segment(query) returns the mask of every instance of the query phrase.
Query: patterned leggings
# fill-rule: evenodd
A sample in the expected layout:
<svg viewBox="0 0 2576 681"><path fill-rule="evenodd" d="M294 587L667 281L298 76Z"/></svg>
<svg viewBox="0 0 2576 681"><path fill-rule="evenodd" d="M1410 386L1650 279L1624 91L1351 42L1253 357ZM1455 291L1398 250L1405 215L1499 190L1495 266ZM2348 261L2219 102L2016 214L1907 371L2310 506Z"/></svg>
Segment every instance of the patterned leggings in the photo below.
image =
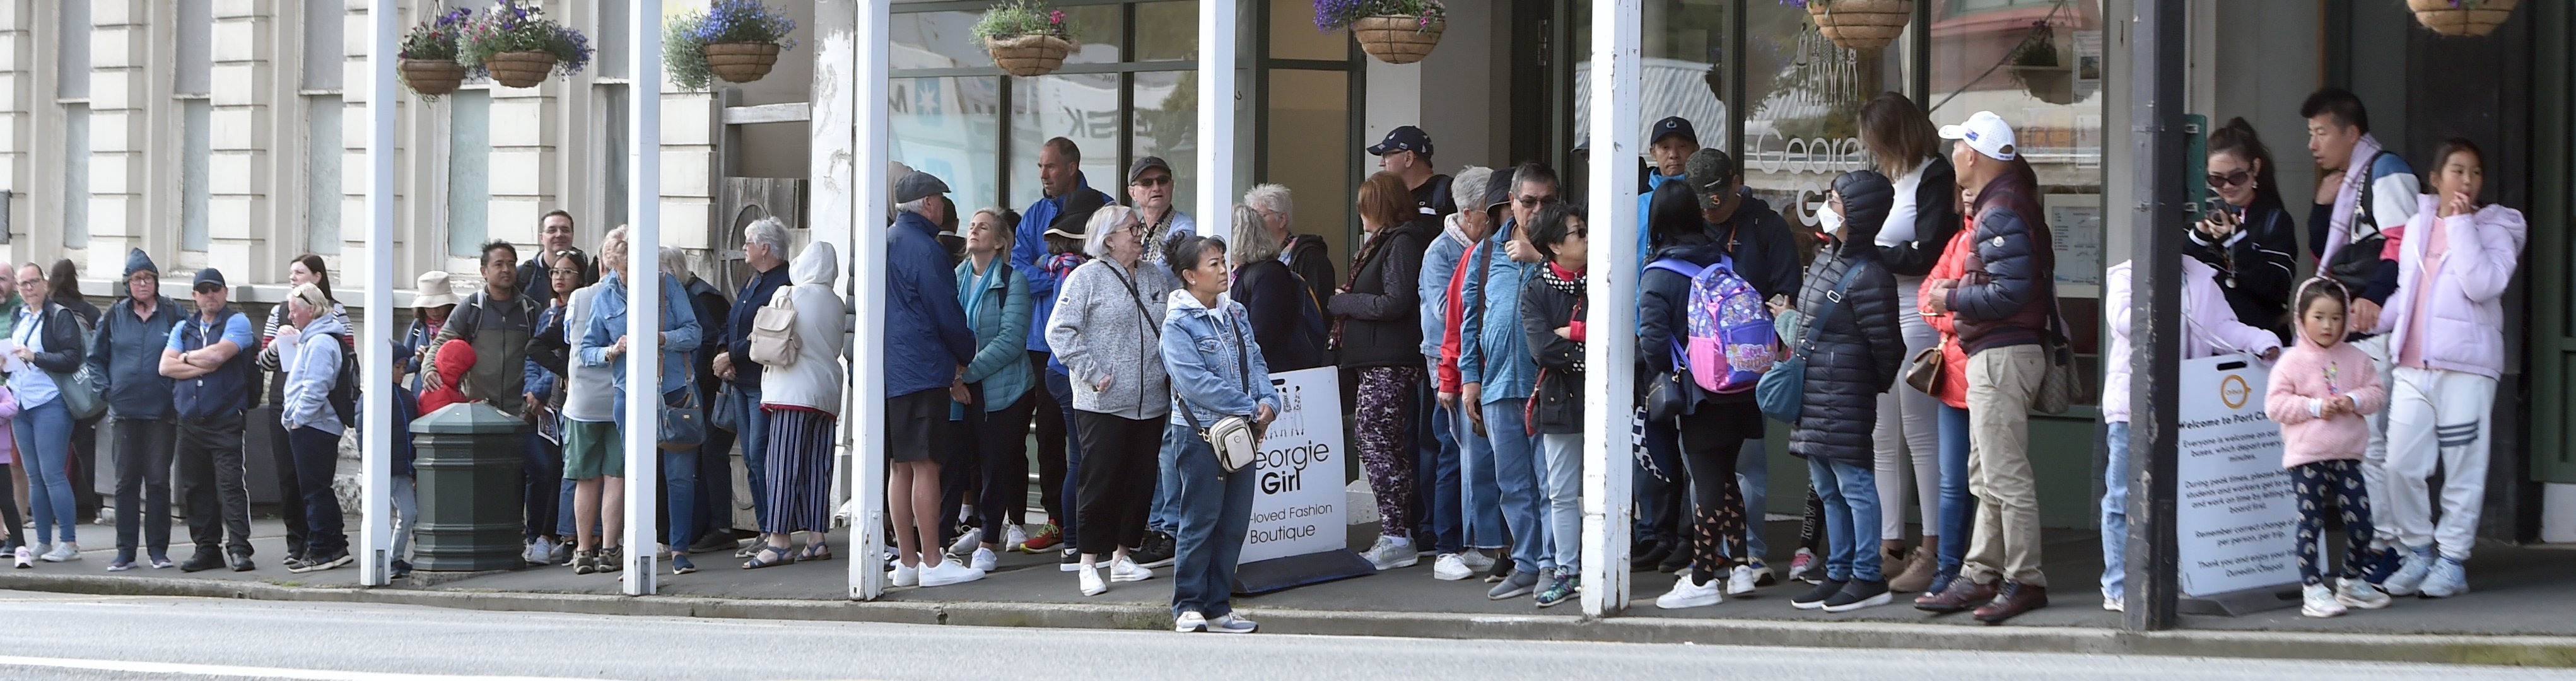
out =
<svg viewBox="0 0 2576 681"><path fill-rule="evenodd" d="M1799 546L1820 557L1826 552L1825 543L1827 539L1823 516L1825 509L1820 497L1811 486L1807 492L1802 519Z"/></svg>
<svg viewBox="0 0 2576 681"><path fill-rule="evenodd" d="M1415 390L1424 379L1424 368L1417 366L1359 368L1355 416L1356 447L1374 495L1381 518L1381 535L1409 539L1413 525L1410 505L1415 477L1411 421Z"/></svg>
<svg viewBox="0 0 2576 681"><path fill-rule="evenodd" d="M2347 547L2338 577L2358 578L2369 563L2369 546L2373 533L2369 500L2361 474L2362 462L2357 460L2329 460L2297 465L2290 470L2298 512L2296 548L2299 569L2305 585L2323 584L2319 546L2325 518L2324 508L2330 499L2340 510L2346 533Z"/></svg>
<svg viewBox="0 0 2576 681"><path fill-rule="evenodd" d="M1694 413L1680 417L1679 436L1682 447L1684 468L1692 484L1694 541L1691 545L1694 583L1704 585L1713 579L1724 578L1735 562L1726 556L1744 556L1747 526L1744 501L1736 474L1737 461L1745 440L1762 434L1762 416L1751 402L1735 403L1701 403Z"/></svg>

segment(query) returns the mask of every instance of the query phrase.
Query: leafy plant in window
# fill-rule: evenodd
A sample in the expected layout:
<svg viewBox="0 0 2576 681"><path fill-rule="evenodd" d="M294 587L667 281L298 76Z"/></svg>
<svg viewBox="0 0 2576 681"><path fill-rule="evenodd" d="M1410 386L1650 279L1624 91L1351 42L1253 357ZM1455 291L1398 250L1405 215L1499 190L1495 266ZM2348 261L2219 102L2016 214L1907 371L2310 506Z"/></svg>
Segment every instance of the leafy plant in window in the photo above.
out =
<svg viewBox="0 0 2576 681"><path fill-rule="evenodd" d="M457 61L473 68L476 75L487 75L507 87L532 87L542 82L549 74L576 75L587 65L593 53L588 38L582 33L546 17L541 8L519 0L500 0L482 15L465 21L457 45Z"/></svg>
<svg viewBox="0 0 2576 681"><path fill-rule="evenodd" d="M424 101L435 102L440 96L452 93L459 87L469 69L458 61L458 39L461 27L473 13L471 9L457 8L428 21L419 22L405 32L398 45L399 73L405 85Z"/></svg>
<svg viewBox="0 0 2576 681"><path fill-rule="evenodd" d="M706 9L682 15L668 24L663 44L665 70L674 83L685 90L706 90L716 78L735 83L754 82L766 76L776 64L779 52L793 48L796 42L790 36L796 25L783 9L773 9L756 0L717 0Z"/></svg>
<svg viewBox="0 0 2576 681"><path fill-rule="evenodd" d="M1912 18L1915 0L1780 0L1780 4L1805 10L1819 31L1836 45L1853 50L1873 50L1885 47L1901 34Z"/></svg>
<svg viewBox="0 0 2576 681"><path fill-rule="evenodd" d="M2509 17L2517 4L2517 0L2409 0L2409 7L2420 23L2432 31L2445 36L2484 36Z"/></svg>
<svg viewBox="0 0 2576 681"><path fill-rule="evenodd" d="M2032 23L2029 35L2014 50L2007 62L2011 77L2027 92L2042 101L2053 104L2070 104L2076 100L2073 85L2073 70L2063 64L2054 39L2054 30L2045 20Z"/></svg>
<svg viewBox="0 0 2576 681"><path fill-rule="evenodd" d="M1349 30L1368 54L1386 63L1406 64L1420 61L1435 48L1445 28L1446 7L1437 0L1314 0L1315 23L1320 31Z"/></svg>
<svg viewBox="0 0 2576 681"><path fill-rule="evenodd" d="M1036 0L1006 0L991 7L972 28L972 35L1002 69L1013 76L1032 77L1050 73L1060 67L1065 57L1079 46L1073 37L1073 28L1063 11L1051 8Z"/></svg>

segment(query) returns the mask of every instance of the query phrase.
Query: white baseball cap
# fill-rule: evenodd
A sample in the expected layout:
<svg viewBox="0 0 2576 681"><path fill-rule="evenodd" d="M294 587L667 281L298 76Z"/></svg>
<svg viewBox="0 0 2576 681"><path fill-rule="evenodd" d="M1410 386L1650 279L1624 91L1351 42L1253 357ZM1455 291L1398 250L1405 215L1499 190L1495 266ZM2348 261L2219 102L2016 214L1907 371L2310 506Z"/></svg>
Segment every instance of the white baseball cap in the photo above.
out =
<svg viewBox="0 0 2576 681"><path fill-rule="evenodd" d="M1972 148L1989 157L2008 161L2016 158L2014 130L2001 117L1990 111L1978 111L1962 124L1941 126L1939 136L1945 139L1961 140Z"/></svg>

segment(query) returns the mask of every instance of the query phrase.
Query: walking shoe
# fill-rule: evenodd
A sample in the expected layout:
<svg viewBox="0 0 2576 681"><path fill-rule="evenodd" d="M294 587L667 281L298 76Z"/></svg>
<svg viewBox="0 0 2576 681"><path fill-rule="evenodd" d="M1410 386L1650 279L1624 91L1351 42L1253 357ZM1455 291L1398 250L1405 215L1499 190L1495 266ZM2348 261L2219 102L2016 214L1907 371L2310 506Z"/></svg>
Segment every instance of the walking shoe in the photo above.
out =
<svg viewBox="0 0 2576 681"><path fill-rule="evenodd" d="M947 549L947 554L961 556L969 555L981 544L981 534L979 530L968 529L961 531L957 537Z"/></svg>
<svg viewBox="0 0 2576 681"><path fill-rule="evenodd" d="M952 559L942 561L938 564L919 570L919 585L924 588L938 587L981 580L985 575L985 571L977 570Z"/></svg>
<svg viewBox="0 0 2576 681"><path fill-rule="evenodd" d="M236 572L246 572L254 570L256 566L248 553L235 553L230 555L228 561L232 570Z"/></svg>
<svg viewBox="0 0 2576 681"><path fill-rule="evenodd" d="M680 553L672 556L670 561L672 575L682 575L695 573L697 569L685 553Z"/></svg>
<svg viewBox="0 0 2576 681"><path fill-rule="evenodd" d="M1823 611L1830 613L1842 613L1869 607L1888 604L1893 599L1886 582L1882 580L1855 580L1848 583L1842 591L1823 602Z"/></svg>
<svg viewBox="0 0 2576 681"><path fill-rule="evenodd" d="M51 550L44 552L38 559L48 562L63 562L79 560L79 550L77 544L72 542L65 542L52 545Z"/></svg>
<svg viewBox="0 0 2576 681"><path fill-rule="evenodd" d="M900 587L913 587L919 585L919 571L916 567L904 565L897 563L889 571L888 580L891 586Z"/></svg>
<svg viewBox="0 0 2576 681"><path fill-rule="evenodd" d="M1372 563L1377 571L1408 567L1418 564L1419 556L1409 543L1398 545L1393 537L1381 536L1373 546L1361 555Z"/></svg>
<svg viewBox="0 0 2576 681"><path fill-rule="evenodd" d="M1108 591L1107 582L1101 578L1098 570L1085 567L1078 567L1077 570L1080 592L1083 596L1095 596Z"/></svg>
<svg viewBox="0 0 2576 681"><path fill-rule="evenodd" d="M1442 554L1436 559L1433 574L1434 579L1445 581L1457 581L1466 579L1474 575L1474 571L1470 568L1459 554Z"/></svg>
<svg viewBox="0 0 2576 681"><path fill-rule="evenodd" d="M198 551L192 555L191 559L179 566L183 573L191 573L214 569L223 566L223 559L220 553L212 551Z"/></svg>
<svg viewBox="0 0 2576 681"><path fill-rule="evenodd" d="M1728 581L1728 596L1739 596L1753 593L1756 587L1762 583L1762 579L1769 576L1770 570L1757 564L1740 564L1732 568L1731 577Z"/></svg>
<svg viewBox="0 0 2576 681"><path fill-rule="evenodd" d="M1038 533L1011 547L1016 550L1033 554L1055 548L1062 543L1062 529L1056 524L1051 522L1040 527Z"/></svg>
<svg viewBox="0 0 2576 681"><path fill-rule="evenodd" d="M1650 542L1644 546L1642 550L1632 556L1630 565L1632 573L1654 570L1666 559L1672 555L1673 547L1670 543L1662 542Z"/></svg>
<svg viewBox="0 0 2576 681"><path fill-rule="evenodd" d="M154 569L166 569L174 567L174 563L165 555L152 555L149 559L150 566Z"/></svg>
<svg viewBox="0 0 2576 681"><path fill-rule="evenodd" d="M1539 592L1535 599L1538 607L1547 608L1575 598L1580 590L1580 576L1571 572L1561 571L1555 581L1545 589Z"/></svg>
<svg viewBox="0 0 2576 681"><path fill-rule="evenodd" d="M1528 595L1534 592L1540 580L1538 573L1526 572L1515 572L1490 590L1488 594L1489 600L1505 600Z"/></svg>
<svg viewBox="0 0 2576 681"><path fill-rule="evenodd" d="M1078 552L1074 549L1067 548L1060 551L1060 572L1075 572L1083 569Z"/></svg>
<svg viewBox="0 0 2576 681"><path fill-rule="evenodd" d="M982 571L989 572L997 568L997 557L993 550L979 547L974 552L969 561L969 566Z"/></svg>
<svg viewBox="0 0 2576 681"><path fill-rule="evenodd" d="M1789 579L1796 581L1804 581L1812 584L1820 582L1821 574L1813 574L1821 565L1816 559L1814 552L1808 548L1800 547L1793 557L1791 566L1787 574Z"/></svg>
<svg viewBox="0 0 2576 681"><path fill-rule="evenodd" d="M710 531L687 547L688 553L699 554L721 553L731 549L737 548L740 543L728 529L716 529ZM547 541L541 538L540 542Z"/></svg>
<svg viewBox="0 0 2576 681"><path fill-rule="evenodd" d="M2465 580L2464 565L2459 561L2446 556L2438 559L2420 585L2419 590L2422 596L2429 598L2447 598L2465 593L2469 590Z"/></svg>
<svg viewBox="0 0 2576 681"><path fill-rule="evenodd" d="M34 567L35 553L33 549L23 545L16 548L13 553L13 564L16 569L29 569Z"/></svg>
<svg viewBox="0 0 2576 681"><path fill-rule="evenodd" d="M1847 582L1837 580L1827 579L1820 582L1808 592L1795 597L1789 602L1793 607L1802 610L1810 610L1822 608L1826 602L1845 589Z"/></svg>
<svg viewBox="0 0 2576 681"><path fill-rule="evenodd" d="M1494 558L1486 556L1482 550L1471 548L1457 554L1471 574L1477 571L1484 571L1490 569L1497 562Z"/></svg>
<svg viewBox="0 0 2576 681"><path fill-rule="evenodd" d="M1655 599L1657 607L1663 609L1683 609L1716 605L1723 602L1724 579L1712 579L1704 584L1694 584L1694 575L1686 571L1677 577L1675 585L1669 592Z"/></svg>
<svg viewBox="0 0 2576 681"><path fill-rule="evenodd" d="M1495 559L1494 564L1487 572L1484 582L1489 583L1500 583L1510 578L1516 571L1514 561L1507 555L1500 555Z"/></svg>
<svg viewBox="0 0 2576 681"><path fill-rule="evenodd" d="M130 571L138 566L130 557L119 557L114 560L106 567L106 571L114 572Z"/></svg>
<svg viewBox="0 0 2576 681"><path fill-rule="evenodd" d="M1174 630L1179 633L1196 633L1206 631L1208 622L1199 611L1185 611L1176 617L1175 621Z"/></svg>
<svg viewBox="0 0 2576 681"><path fill-rule="evenodd" d="M2335 596L2336 601L2348 607L2366 609L2380 609L2388 607L2392 602L2392 598L2363 579L2339 578L2336 583Z"/></svg>
<svg viewBox="0 0 2576 681"><path fill-rule="evenodd" d="M2302 590L2302 598L2301 615L2313 618L2329 618L2346 614L2348 608L2339 602L2332 590L2323 583L2306 584Z"/></svg>
<svg viewBox="0 0 2576 681"><path fill-rule="evenodd" d="M1691 552L1678 546L1675 551L1666 557L1656 568L1660 572L1677 574L1691 567Z"/></svg>
<svg viewBox="0 0 2576 681"><path fill-rule="evenodd" d="M519 555L522 561L529 565L542 565L547 552L540 550L538 544L533 542L523 542L523 548Z"/></svg>
<svg viewBox="0 0 2576 681"><path fill-rule="evenodd" d="M389 568L389 577L392 579L407 579L411 574L414 568L407 561L396 559L391 561Z"/></svg>
<svg viewBox="0 0 2576 681"><path fill-rule="evenodd" d="M1176 542L1169 534L1154 532L1148 534L1143 547L1129 553L1131 558L1138 566L1150 569L1170 566L1175 562Z"/></svg>
<svg viewBox="0 0 2576 681"><path fill-rule="evenodd" d="M546 556L547 564L559 566L570 565L574 556L575 546L573 542L565 541L554 542L552 551Z"/></svg>
<svg viewBox="0 0 2576 681"><path fill-rule="evenodd" d="M1932 551L1921 547L1910 550L1910 555L1901 572L1888 579L1888 587L1890 591L1900 593L1915 593L1924 592L1932 583L1938 572L1937 559ZM1890 567L1897 564L1889 562Z"/></svg>
<svg viewBox="0 0 2576 681"><path fill-rule="evenodd" d="M1110 580L1114 582L1134 582L1145 581L1153 578L1154 574L1151 569L1140 566L1130 558L1119 558L1114 560L1110 569Z"/></svg>
<svg viewBox="0 0 2576 681"><path fill-rule="evenodd" d="M1915 605L1920 610L1941 614L1967 611L1989 603L1997 597L1997 584L1980 584L1963 576L1951 580L1946 589L1926 597L1917 599Z"/></svg>
<svg viewBox="0 0 2576 681"><path fill-rule="evenodd" d="M2379 584L2382 589L2392 596L2408 596L2418 594L2422 583L2426 580L2437 559L2431 545L2421 547L2411 547L2403 550L2398 568Z"/></svg>
<svg viewBox="0 0 2576 681"><path fill-rule="evenodd" d="M1989 624L1997 624L2031 610L2047 607L2046 587L2007 580L2003 580L1994 599L1971 613L1978 621Z"/></svg>
<svg viewBox="0 0 2576 681"><path fill-rule="evenodd" d="M1238 634L1254 633L1258 628L1257 623L1233 613L1229 613L1207 621L1207 631L1213 633Z"/></svg>
<svg viewBox="0 0 2576 681"><path fill-rule="evenodd" d="M337 550L314 557L304 562L301 568L292 570L297 573L308 573L334 569L348 564L353 561L353 557L345 550Z"/></svg>
<svg viewBox="0 0 2576 681"><path fill-rule="evenodd" d="M1002 548L1007 551L1023 545L1028 541L1029 537L1025 529L1020 524L1006 524L1003 534Z"/></svg>
<svg viewBox="0 0 2576 681"><path fill-rule="evenodd" d="M2102 607L2105 611L2114 612L2125 612L2125 602L2121 598L2105 594Z"/></svg>

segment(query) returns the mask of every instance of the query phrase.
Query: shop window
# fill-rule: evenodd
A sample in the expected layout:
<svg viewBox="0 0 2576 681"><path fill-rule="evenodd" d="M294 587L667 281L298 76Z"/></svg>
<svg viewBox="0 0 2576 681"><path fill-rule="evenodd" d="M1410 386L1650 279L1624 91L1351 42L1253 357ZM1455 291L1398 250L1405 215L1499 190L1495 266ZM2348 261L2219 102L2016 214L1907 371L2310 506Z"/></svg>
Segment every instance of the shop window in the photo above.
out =
<svg viewBox="0 0 2576 681"><path fill-rule="evenodd" d="M1729 121L1724 98L1723 46L1728 28L1726 4L1679 0L1649 0L1641 7L1644 29L1643 68L1640 78L1638 157L1651 164L1647 147L1653 134L1650 125L1666 117L1679 116L1689 121L1704 146L1724 148ZM1582 140L1589 131L1591 20L1589 3L1576 3L1571 14L1574 95L1571 139ZM1588 159L1574 158L1563 173L1573 191L1588 191Z"/></svg>
<svg viewBox="0 0 2576 681"><path fill-rule="evenodd" d="M1135 74L1130 89L1133 106L1130 123L1131 157L1158 156L1171 165L1175 182L1172 194L1174 205L1184 212L1195 213L1197 185L1197 72L1151 72ZM1213 219L1222 226L1227 216L1193 216L1204 224ZM1124 191L1125 179L1123 169L1118 179Z"/></svg>
<svg viewBox="0 0 2576 681"><path fill-rule="evenodd" d="M338 254L342 245L341 216L345 196L341 170L346 153L343 137L344 102L339 96L314 96L306 98L307 124L306 195L306 250L319 254Z"/></svg>
<svg viewBox="0 0 2576 681"><path fill-rule="evenodd" d="M461 258L478 257L480 244L487 238L490 197L488 178L490 151L490 120L491 96L487 90L461 90L450 95L446 238L448 255Z"/></svg>
<svg viewBox="0 0 2576 681"><path fill-rule="evenodd" d="M176 70L173 77L174 95L204 95L209 92L211 76L212 0L179 0L175 5Z"/></svg>
<svg viewBox="0 0 2576 681"><path fill-rule="evenodd" d="M56 96L65 99L85 99L90 96L91 64L90 60L92 24L89 0L66 0L60 3L57 17L59 25L55 35L59 42L55 53L58 69Z"/></svg>
<svg viewBox="0 0 2576 681"><path fill-rule="evenodd" d="M1332 248L1337 270L1346 266L1356 240L1354 154L1361 153L1345 140L1351 140L1350 73L1338 71L1271 70L1267 103L1268 130L1262 143L1273 151L1267 157L1266 182L1288 186L1292 193L1292 232L1323 235Z"/></svg>
<svg viewBox="0 0 2576 681"><path fill-rule="evenodd" d="M951 198L962 213L969 214L976 209L1004 204L998 187L1000 171L996 164L1000 149L1000 79L995 77L948 77L940 78L902 78L889 80L890 154L895 161L941 178L952 190Z"/></svg>
<svg viewBox="0 0 2576 681"><path fill-rule="evenodd" d="M1198 4L1194 1L1142 3L1135 5L1136 20L1134 61L1195 60L1197 56Z"/></svg>
<svg viewBox="0 0 2576 681"><path fill-rule="evenodd" d="M63 194L61 204L63 208L63 241L66 248L87 248L89 240L90 167L91 163L90 134L90 110L86 104L65 105Z"/></svg>
<svg viewBox="0 0 2576 681"><path fill-rule="evenodd" d="M1011 180L1011 203L1022 206L1042 197L1038 166L1040 149L1048 139L1063 137L1073 142L1081 152L1081 170L1090 186L1123 201L1123 174L1120 140L1124 118L1120 104L1120 77L1116 74L1058 74L1046 77L1010 79L1012 141L1007 173Z"/></svg>
<svg viewBox="0 0 2576 681"><path fill-rule="evenodd" d="M1276 59L1296 59L1340 62L1348 59L1351 40L1344 31L1324 32L1315 28L1313 4L1306 0L1269 0L1269 57Z"/></svg>
<svg viewBox="0 0 2576 681"><path fill-rule="evenodd" d="M335 90L342 87L343 69L346 60L344 34L348 13L344 2L304 2L302 88L309 90Z"/></svg>
<svg viewBox="0 0 2576 681"><path fill-rule="evenodd" d="M627 223L629 216L629 167L631 163L628 130L631 124L629 119L630 87L624 84L597 85L595 101L604 124L598 127L600 136L594 146L601 153L601 180L604 191L597 219L576 220L576 243L595 243L610 229Z"/></svg>
<svg viewBox="0 0 2576 681"><path fill-rule="evenodd" d="M210 245L208 224L210 145L210 131L211 103L203 97L182 100L182 148L179 172L181 189L180 211L181 217L181 248L188 251L205 251Z"/></svg>
<svg viewBox="0 0 2576 681"><path fill-rule="evenodd" d="M613 1L597 2L597 30L591 32L596 50L591 63L597 77L622 79L630 77L630 42L629 37L630 3Z"/></svg>

